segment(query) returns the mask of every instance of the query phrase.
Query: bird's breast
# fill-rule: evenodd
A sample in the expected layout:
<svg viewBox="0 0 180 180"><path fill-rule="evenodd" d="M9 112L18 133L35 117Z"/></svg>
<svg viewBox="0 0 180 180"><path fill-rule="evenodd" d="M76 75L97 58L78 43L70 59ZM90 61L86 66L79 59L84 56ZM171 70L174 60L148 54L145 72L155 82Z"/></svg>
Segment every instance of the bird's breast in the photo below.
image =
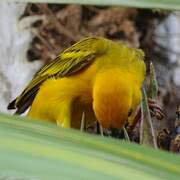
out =
<svg viewBox="0 0 180 180"><path fill-rule="evenodd" d="M127 73L126 74L119 69L117 68L113 68L98 74L96 78L93 90L93 107L96 116L101 125L106 128L112 127L116 128L120 128L124 125L127 120L128 116L128 113L131 107L132 101L132 96L133 92L132 87L132 81L131 77L132 76Z"/></svg>

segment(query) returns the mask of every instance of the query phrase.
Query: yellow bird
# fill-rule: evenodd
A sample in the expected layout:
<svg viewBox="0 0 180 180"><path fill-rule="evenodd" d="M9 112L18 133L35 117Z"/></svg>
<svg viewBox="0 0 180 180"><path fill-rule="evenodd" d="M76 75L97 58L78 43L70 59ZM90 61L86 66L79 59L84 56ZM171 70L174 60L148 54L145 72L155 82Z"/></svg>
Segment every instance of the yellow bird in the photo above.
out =
<svg viewBox="0 0 180 180"><path fill-rule="evenodd" d="M89 121L96 119L105 128L122 128L127 121L132 124L135 116L135 112L141 99L141 87L144 80L146 70L144 60L144 53L140 50L128 47L123 43L119 43L100 37L90 37L82 40L63 51L57 58L46 65L39 70L24 91L13 101L8 105L8 109L17 109L15 113L20 114L26 111L30 106L30 109L27 116L37 119L41 119L54 122L63 127L79 127L82 113L85 112L86 116Z"/></svg>

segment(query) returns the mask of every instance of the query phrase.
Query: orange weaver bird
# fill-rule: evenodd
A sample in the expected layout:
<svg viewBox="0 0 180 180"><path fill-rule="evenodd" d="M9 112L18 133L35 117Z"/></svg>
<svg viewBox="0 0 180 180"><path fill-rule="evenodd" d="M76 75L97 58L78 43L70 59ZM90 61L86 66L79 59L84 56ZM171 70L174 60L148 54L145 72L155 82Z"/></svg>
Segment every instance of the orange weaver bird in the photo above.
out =
<svg viewBox="0 0 180 180"><path fill-rule="evenodd" d="M99 37L89 37L75 44L64 51L54 60L40 69L35 75L29 84L17 98L8 105L8 109L17 109L15 113L20 114L26 111L30 106L30 109L27 116L37 119L41 119L54 122L63 127L79 127L82 114L84 111L88 122L95 118L104 128L122 128L127 121L132 125L136 109L141 99L141 88L145 75L146 68L143 60L144 54L141 50L130 48L122 43L117 43L107 39Z"/></svg>

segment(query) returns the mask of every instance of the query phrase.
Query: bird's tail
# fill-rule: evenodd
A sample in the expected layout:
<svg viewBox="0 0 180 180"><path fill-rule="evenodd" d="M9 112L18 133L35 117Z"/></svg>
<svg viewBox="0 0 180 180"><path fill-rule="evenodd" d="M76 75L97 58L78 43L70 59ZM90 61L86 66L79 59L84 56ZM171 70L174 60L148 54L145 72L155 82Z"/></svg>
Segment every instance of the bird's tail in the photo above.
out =
<svg viewBox="0 0 180 180"><path fill-rule="evenodd" d="M15 109L16 108L15 103L16 105L16 99L13 100L13 101L8 104L7 108L8 110Z"/></svg>
<svg viewBox="0 0 180 180"><path fill-rule="evenodd" d="M28 97L29 98L23 97L22 97L19 99L18 97L11 102L9 104L7 107L8 110L15 109L16 109L15 115L16 114L21 114L25 112L31 105L33 101L36 94L34 94Z"/></svg>

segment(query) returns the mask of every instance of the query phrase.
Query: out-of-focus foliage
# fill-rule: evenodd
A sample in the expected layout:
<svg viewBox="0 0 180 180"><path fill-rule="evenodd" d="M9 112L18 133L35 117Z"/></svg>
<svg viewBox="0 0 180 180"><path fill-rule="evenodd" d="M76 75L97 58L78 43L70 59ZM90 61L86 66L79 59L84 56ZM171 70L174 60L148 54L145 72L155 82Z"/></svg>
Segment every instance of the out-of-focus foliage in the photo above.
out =
<svg viewBox="0 0 180 180"><path fill-rule="evenodd" d="M102 6L109 5L117 5L133 7L144 8L157 8L173 10L180 10L180 1L178 0L110 0L112 1L106 0L69 0L12 0L10 1L23 2L32 2L36 3L40 2L47 3L59 3L76 4L80 4L97 5L104 5ZM8 1L10 0L6 0Z"/></svg>
<svg viewBox="0 0 180 180"><path fill-rule="evenodd" d="M31 179L102 179L130 179L134 178L141 179L178 179L180 175L180 157L176 156L172 154L137 145L111 139L112 138L99 137L83 133L70 129L63 129L51 124L33 121L23 118L11 116L0 115L0 178L7 177Z"/></svg>

